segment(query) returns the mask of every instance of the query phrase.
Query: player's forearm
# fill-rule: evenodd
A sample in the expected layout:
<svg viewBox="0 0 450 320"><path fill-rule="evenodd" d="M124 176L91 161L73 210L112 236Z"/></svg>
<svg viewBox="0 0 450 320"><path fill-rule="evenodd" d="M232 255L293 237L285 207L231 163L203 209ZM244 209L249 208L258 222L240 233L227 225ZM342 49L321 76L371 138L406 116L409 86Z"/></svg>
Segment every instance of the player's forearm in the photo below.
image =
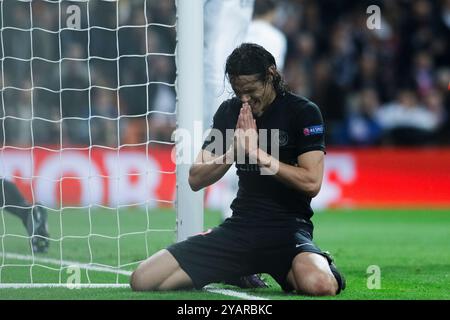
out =
<svg viewBox="0 0 450 320"><path fill-rule="evenodd" d="M224 176L233 163L233 155L228 152L223 155L207 161L198 162L193 164L190 169L189 174L189 182L190 186L193 191L197 191L214 183Z"/></svg>
<svg viewBox="0 0 450 320"><path fill-rule="evenodd" d="M275 178L289 185L311 197L315 197L320 191L322 181L321 176L312 170L307 170L307 169L286 164L282 162L263 151L259 149L257 155L257 161L261 168L261 170L266 170L266 174L273 174Z"/></svg>

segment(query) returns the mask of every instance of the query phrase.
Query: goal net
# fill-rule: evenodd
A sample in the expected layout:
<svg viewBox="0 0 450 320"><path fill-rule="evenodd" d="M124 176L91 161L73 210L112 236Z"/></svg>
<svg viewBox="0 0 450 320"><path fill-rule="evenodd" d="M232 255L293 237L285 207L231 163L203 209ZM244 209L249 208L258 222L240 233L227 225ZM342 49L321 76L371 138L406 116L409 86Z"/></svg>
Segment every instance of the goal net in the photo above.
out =
<svg viewBox="0 0 450 320"><path fill-rule="evenodd" d="M177 182L175 164L170 158L174 145L171 136L176 127L177 92L176 87L177 12L175 0L92 1L10 0L0 2L1 38L0 179L14 183L25 199L24 203L3 201L0 214L0 285L23 284L126 284L130 273L140 261L176 240L177 220L174 208ZM44 253L32 251L29 229L14 211L31 213L35 207L43 207L48 217L48 250ZM3 200L8 192L2 183Z"/></svg>

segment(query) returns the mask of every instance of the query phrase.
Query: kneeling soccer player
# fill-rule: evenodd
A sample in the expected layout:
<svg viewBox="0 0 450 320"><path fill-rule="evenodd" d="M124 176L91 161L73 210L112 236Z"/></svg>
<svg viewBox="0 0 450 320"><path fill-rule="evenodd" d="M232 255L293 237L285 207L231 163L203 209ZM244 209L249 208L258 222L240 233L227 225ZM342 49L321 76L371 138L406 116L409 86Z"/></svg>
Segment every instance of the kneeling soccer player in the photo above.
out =
<svg viewBox="0 0 450 320"><path fill-rule="evenodd" d="M261 273L268 273L277 281L284 291L316 296L335 295L345 288L345 279L336 268L330 255L322 251L312 242L313 234L311 199L318 194L321 186L324 168L324 132L323 121L319 108L309 100L287 91L277 70L274 57L262 47L256 44L244 43L232 52L226 61L226 74L237 97L224 101L213 118L213 132L220 132L223 137L232 129L233 139L218 150L217 146L210 148L216 141L212 133L206 140L196 162L191 166L189 180L191 188L195 191L217 182L235 161L239 180L239 190L231 205L234 214L217 227L205 233L191 237L158 252L140 264L131 276L130 283L133 290L171 290L193 288L201 288L209 283L224 282L229 283L240 277ZM260 129L276 132L277 151L272 145L264 150L258 142ZM239 154L244 154L244 162L239 159Z"/></svg>

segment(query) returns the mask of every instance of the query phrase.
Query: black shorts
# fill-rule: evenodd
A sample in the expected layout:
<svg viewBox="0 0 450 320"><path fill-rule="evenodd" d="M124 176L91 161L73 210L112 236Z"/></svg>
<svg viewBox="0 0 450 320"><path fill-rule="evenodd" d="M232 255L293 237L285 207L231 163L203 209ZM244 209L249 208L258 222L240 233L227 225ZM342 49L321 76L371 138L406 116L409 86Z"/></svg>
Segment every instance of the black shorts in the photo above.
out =
<svg viewBox="0 0 450 320"><path fill-rule="evenodd" d="M175 258L186 273L190 276L195 288L199 289L208 284L234 280L239 277L259 273L266 273L271 275L285 291L293 291L291 287L286 280L288 272L291 268L292 262L296 255L302 252L312 252L322 255L328 259L312 241L312 223L294 217L288 220L274 222L270 227L253 226L248 223L236 223L233 217L226 220L219 226L201 234L193 236L184 241L171 245L167 249Z"/></svg>

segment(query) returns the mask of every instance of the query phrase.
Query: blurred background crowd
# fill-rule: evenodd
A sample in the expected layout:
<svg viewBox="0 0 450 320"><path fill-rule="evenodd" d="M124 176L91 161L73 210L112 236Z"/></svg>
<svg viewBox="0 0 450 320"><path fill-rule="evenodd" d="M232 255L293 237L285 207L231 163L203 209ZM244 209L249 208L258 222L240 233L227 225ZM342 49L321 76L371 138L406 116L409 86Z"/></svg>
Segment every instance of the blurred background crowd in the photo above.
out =
<svg viewBox="0 0 450 320"><path fill-rule="evenodd" d="M80 30L67 28L73 2L37 1L32 2L4 1L1 7L1 99L0 117L2 126L0 142L3 146L53 145L59 147L79 145L99 145L113 147L156 140L169 142L176 123L175 114L176 95L175 82L176 13L174 0L122 0L118 2L96 1L76 3L80 9ZM449 97L450 67L450 0L395 0L391 1L321 0L281 0L276 2L274 26L283 32L287 40L287 51L282 72L291 91L309 98L321 108L326 123L327 145L343 146L414 145L450 145L450 104ZM381 29L370 30L366 24L369 15L365 10L373 3L381 8Z"/></svg>

